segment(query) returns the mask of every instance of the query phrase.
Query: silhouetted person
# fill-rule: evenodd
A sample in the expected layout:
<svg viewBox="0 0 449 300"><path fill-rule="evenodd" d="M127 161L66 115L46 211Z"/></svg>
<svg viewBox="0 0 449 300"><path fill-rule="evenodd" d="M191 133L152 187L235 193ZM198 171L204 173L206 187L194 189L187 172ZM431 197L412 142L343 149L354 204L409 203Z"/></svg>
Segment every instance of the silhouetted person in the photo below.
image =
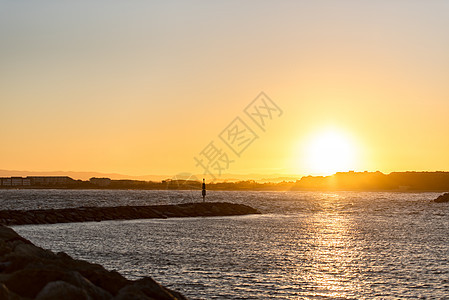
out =
<svg viewBox="0 0 449 300"><path fill-rule="evenodd" d="M202 188L202 192L203 202L205 202L206 190L205 179L203 178Z"/></svg>

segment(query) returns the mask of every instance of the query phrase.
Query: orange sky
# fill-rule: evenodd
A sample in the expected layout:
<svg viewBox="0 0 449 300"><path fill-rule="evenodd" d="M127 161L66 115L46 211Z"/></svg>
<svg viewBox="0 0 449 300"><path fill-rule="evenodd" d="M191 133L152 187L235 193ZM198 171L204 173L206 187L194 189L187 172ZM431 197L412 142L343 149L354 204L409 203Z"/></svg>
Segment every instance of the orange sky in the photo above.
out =
<svg viewBox="0 0 449 300"><path fill-rule="evenodd" d="M194 159L212 140L234 161L224 173L324 174L334 170L309 165L320 157L310 157L310 145L327 131L339 132L353 156L352 162L337 167L344 171L352 169L359 171L449 170L449 124L447 115L449 111L449 1L281 1L228 1L221 3L202 1L155 3L104 0L69 3L42 1L38 3L10 1L4 3L0 12L0 36L2 43L0 54L0 138L0 169L44 171L60 170L114 172L135 175L154 174L199 173L203 170L196 166ZM259 137L237 157L218 136L236 117L241 117ZM263 90L284 112L268 121L265 133L244 114L244 109ZM334 160L344 160L337 155Z"/></svg>

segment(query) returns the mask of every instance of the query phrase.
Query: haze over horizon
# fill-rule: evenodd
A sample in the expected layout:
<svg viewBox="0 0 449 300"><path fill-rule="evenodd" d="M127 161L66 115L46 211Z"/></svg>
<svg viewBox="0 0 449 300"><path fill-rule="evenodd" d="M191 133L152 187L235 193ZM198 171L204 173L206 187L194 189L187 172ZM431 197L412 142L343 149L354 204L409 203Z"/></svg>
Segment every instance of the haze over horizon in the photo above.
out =
<svg viewBox="0 0 449 300"><path fill-rule="evenodd" d="M204 163L214 153L214 163L221 163L223 174L273 174L326 175L341 171L449 171L449 147L447 114L449 110L449 17L449 1L330 1L236 2L179 1L163 2L107 1L56 2L44 0L37 2L2 1L0 16L0 36L2 43L0 54L0 127L0 169L48 172L64 170L127 174L137 176L152 174L173 175L184 172L200 174L202 169L196 158L202 158ZM263 127L256 115L244 111L263 90L265 104ZM231 139L232 128L242 130L246 124L247 136ZM211 143L221 152L212 153ZM212 163L209 169L217 171Z"/></svg>

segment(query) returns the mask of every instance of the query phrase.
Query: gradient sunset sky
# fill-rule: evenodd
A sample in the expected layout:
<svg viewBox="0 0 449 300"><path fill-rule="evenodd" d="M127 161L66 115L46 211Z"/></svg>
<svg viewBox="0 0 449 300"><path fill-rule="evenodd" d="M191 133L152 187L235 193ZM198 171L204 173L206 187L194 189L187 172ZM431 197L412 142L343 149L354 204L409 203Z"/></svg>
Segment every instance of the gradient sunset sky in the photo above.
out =
<svg viewBox="0 0 449 300"><path fill-rule="evenodd" d="M0 169L40 171L62 170L112 172L134 175L154 174L201 173L202 169L195 165L194 158L212 141L234 160L225 173L324 174L335 171L422 171L449 170L449 0L327 1L24 1L0 0L0 100ZM234 156L218 136L236 117L241 117L258 137L239 157ZM263 90L282 110L282 115L269 121L264 132L247 118L243 110ZM331 159L317 149L321 146L336 153ZM323 162L332 165L332 160L342 162L334 168L323 168Z"/></svg>

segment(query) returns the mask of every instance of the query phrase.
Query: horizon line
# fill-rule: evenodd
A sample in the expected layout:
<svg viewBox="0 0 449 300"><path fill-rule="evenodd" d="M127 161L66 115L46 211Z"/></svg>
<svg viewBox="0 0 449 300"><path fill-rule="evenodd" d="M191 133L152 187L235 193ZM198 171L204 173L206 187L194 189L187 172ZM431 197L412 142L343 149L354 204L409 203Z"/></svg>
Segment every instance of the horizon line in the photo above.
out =
<svg viewBox="0 0 449 300"><path fill-rule="evenodd" d="M173 175L129 175L117 173L111 173L91 171L28 171L8 170L0 169L0 177L26 177L41 176L45 177L58 176L67 176L77 180L88 180L91 178L108 178L112 180L126 180L149 181L186 180L199 181L203 178L214 179L210 182L222 182L253 181L269 183L269 180L278 179L274 181L286 181L287 179L298 180L302 179L304 177L328 177L343 173L352 173L356 174L361 173L380 173L386 175L394 173L448 173L449 170L415 170L399 171L383 172L378 170L374 171L358 171L354 170L344 171L340 171L330 174L313 174L305 175L282 173L271 173L267 174L259 173L234 174L230 173L223 174L217 177L203 174L194 174L186 172Z"/></svg>

